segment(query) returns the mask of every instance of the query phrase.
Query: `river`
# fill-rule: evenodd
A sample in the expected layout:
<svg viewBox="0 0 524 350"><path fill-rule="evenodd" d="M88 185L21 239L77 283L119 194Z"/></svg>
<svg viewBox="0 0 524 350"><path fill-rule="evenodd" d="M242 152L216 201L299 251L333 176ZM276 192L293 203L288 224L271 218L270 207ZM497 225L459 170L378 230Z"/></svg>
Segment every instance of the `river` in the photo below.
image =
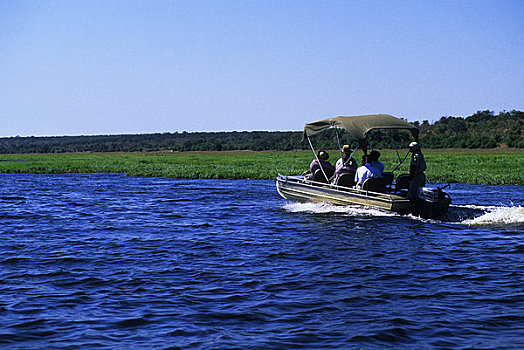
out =
<svg viewBox="0 0 524 350"><path fill-rule="evenodd" d="M369 209L292 203L278 196L274 181L236 180L191 180L127 177L115 174L47 175L0 174L0 347L12 349L54 348L141 349L260 349L307 348L319 349L446 348L454 349L473 348L524 349L524 186L487 186L455 184L448 191L453 201L449 214L440 220L428 220Z"/></svg>

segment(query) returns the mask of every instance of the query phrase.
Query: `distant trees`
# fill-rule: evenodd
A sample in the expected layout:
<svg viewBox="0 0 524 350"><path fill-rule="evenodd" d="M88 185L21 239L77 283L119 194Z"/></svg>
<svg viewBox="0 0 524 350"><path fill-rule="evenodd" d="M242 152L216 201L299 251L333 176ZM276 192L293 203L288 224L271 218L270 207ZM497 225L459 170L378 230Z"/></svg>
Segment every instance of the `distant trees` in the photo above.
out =
<svg viewBox="0 0 524 350"><path fill-rule="evenodd" d="M452 117L443 117L432 125L427 123L422 125L420 129L421 133L421 143L428 148L493 148L504 144L510 147L522 148L524 136L524 112L519 111L503 112L496 115L491 111L488 110L484 111L480 111L466 118Z"/></svg>
<svg viewBox="0 0 524 350"><path fill-rule="evenodd" d="M270 132L266 131L238 132L229 132L163 133L131 135L72 136L56 137L22 137L0 138L0 153L50 153L73 152L130 152L153 151L212 151L235 150L251 150L255 151L276 150L288 151L296 148L309 149L308 142L299 142L303 132ZM496 115L491 111L487 110L478 112L465 118L449 116L444 116L431 125L427 120L412 123L419 127L421 144L425 148L492 148L504 145L508 147L524 148L524 112L514 110L509 112L504 111ZM406 148L406 141L411 139L408 131L377 130L370 133L369 138L371 145L375 148ZM354 145L346 139L344 131L329 130L313 136L315 148L333 149L338 143Z"/></svg>

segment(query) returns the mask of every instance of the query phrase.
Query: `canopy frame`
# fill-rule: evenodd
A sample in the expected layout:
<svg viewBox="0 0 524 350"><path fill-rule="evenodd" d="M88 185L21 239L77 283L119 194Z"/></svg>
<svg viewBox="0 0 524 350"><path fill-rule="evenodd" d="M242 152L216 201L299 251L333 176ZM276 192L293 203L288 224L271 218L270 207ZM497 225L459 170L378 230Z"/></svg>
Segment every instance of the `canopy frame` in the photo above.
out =
<svg viewBox="0 0 524 350"><path fill-rule="evenodd" d="M330 128L343 128L348 134L350 141L357 141L366 154L368 142L367 138L370 131L378 129L391 129L406 130L410 131L416 142L418 142L419 132L418 127L408 122L390 115L384 114L375 114L377 115L347 116L340 116L309 123L306 124L302 135L302 140Z"/></svg>

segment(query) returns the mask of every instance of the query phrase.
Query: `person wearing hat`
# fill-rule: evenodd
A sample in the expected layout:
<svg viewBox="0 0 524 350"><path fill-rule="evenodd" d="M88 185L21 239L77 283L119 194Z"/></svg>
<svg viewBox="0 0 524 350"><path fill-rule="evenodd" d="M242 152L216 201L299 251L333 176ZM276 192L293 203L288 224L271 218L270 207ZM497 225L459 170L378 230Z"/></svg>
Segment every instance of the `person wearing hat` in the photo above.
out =
<svg viewBox="0 0 524 350"><path fill-rule="evenodd" d="M351 158L352 151L349 145L344 145L342 148L343 155L342 156L336 163L336 169L335 174L338 175L345 173L351 172L357 170L357 164L356 160L352 157Z"/></svg>
<svg viewBox="0 0 524 350"><path fill-rule="evenodd" d="M425 186L425 176L424 172L426 169L426 163L423 155L421 151L420 146L417 142L412 142L409 146L409 150L412 154L410 166L410 181L408 189L408 198L414 199L418 196L418 192L419 188Z"/></svg>
<svg viewBox="0 0 524 350"><path fill-rule="evenodd" d="M311 162L310 167L310 174L314 174L316 170L320 169L322 165L322 168L326 174L333 174L335 170L335 168L329 161L328 163L329 155L326 151L322 150L321 150L317 152L317 157Z"/></svg>

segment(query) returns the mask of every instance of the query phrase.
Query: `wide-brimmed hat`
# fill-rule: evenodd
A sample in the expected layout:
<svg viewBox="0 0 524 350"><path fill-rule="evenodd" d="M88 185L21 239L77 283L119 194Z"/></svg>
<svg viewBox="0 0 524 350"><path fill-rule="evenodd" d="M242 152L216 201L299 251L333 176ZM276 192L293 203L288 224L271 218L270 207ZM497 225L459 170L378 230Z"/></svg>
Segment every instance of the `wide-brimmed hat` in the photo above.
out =
<svg viewBox="0 0 524 350"><path fill-rule="evenodd" d="M327 160L329 158L329 154L326 151L320 150L317 155L320 160Z"/></svg>
<svg viewBox="0 0 524 350"><path fill-rule="evenodd" d="M342 148L343 153L350 154L352 153L352 151L349 145L344 145Z"/></svg>
<svg viewBox="0 0 524 350"><path fill-rule="evenodd" d="M414 149L420 149L420 146L418 142L412 142L409 144L409 148Z"/></svg>

